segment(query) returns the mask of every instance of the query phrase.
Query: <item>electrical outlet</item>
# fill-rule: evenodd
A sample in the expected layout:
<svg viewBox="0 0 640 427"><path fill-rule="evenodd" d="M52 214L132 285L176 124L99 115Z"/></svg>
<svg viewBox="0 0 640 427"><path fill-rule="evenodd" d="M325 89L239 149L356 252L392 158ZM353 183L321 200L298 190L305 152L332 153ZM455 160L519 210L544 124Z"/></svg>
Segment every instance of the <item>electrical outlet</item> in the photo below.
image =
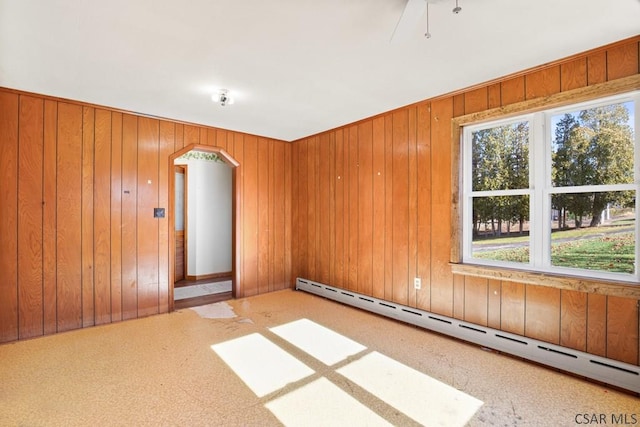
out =
<svg viewBox="0 0 640 427"><path fill-rule="evenodd" d="M414 279L414 288L417 290L421 289L421 279L417 277L415 278Z"/></svg>

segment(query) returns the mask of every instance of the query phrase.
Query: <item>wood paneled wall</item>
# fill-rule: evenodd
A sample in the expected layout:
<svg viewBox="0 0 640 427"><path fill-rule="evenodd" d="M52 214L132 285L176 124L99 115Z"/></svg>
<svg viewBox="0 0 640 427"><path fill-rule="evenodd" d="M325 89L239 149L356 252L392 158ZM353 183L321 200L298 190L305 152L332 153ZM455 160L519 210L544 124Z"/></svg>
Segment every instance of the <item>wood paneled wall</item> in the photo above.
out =
<svg viewBox="0 0 640 427"><path fill-rule="evenodd" d="M289 287L291 283L291 145L285 142L228 131L150 118L79 103L49 98L0 88L0 249L0 342L4 342L166 312L170 306L168 218L153 219L153 207L169 207L169 156L191 143L222 147L241 164L236 173L239 220L237 227L240 248L238 296L248 296Z"/></svg>
<svg viewBox="0 0 640 427"><path fill-rule="evenodd" d="M426 101L294 142L292 155L293 181L293 253L294 275L399 303L634 364L639 364L640 343L639 336L640 318L637 300L506 281L453 274L449 265L451 250L452 167L451 152L452 118L612 80L639 73L639 37L457 93ZM414 290L413 277L421 277L422 289Z"/></svg>

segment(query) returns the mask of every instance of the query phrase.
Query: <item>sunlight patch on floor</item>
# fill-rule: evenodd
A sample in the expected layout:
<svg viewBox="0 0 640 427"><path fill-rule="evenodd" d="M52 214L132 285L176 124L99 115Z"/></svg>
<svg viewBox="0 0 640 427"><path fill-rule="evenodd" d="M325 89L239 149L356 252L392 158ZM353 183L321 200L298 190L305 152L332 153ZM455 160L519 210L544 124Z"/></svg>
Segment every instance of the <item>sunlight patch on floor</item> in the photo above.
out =
<svg viewBox="0 0 640 427"><path fill-rule="evenodd" d="M330 381L323 377L297 389L283 396L273 400L265 405L285 426L391 426L391 424Z"/></svg>
<svg viewBox="0 0 640 427"><path fill-rule="evenodd" d="M313 357L330 366L346 359L350 356L354 355L366 349L366 347L334 331L307 319L302 319L276 327L269 330Z"/></svg>
<svg viewBox="0 0 640 427"><path fill-rule="evenodd" d="M280 389L288 384L302 379L313 374L313 370L279 347L260 334L256 333L219 344L210 346L218 355L245 383L257 396L261 397Z"/></svg>
<svg viewBox="0 0 640 427"><path fill-rule="evenodd" d="M440 425L452 427L464 426L481 406L483 402L456 389L377 352L372 352L342 368L338 369L337 372L421 424L426 425Z"/></svg>

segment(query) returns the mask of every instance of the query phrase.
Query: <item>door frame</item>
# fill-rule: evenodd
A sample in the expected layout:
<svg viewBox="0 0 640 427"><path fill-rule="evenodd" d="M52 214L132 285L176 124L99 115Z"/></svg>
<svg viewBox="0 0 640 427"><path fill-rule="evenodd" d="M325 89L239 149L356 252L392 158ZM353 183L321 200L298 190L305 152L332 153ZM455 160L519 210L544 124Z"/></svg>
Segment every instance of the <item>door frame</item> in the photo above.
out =
<svg viewBox="0 0 640 427"><path fill-rule="evenodd" d="M169 170L173 171L175 159L192 150L200 151L215 154L232 169L232 297L237 298L242 296L242 292L240 270L240 262L241 244L237 230L237 226L240 222L241 202L240 186L237 184L240 171L240 163L222 148L197 144L191 144L175 152L169 156ZM169 179L169 206L167 218L168 218L169 238L169 264L168 268L169 278L169 312L174 311L175 259L175 228L174 224L175 206L175 178L174 173L171 173Z"/></svg>
<svg viewBox="0 0 640 427"><path fill-rule="evenodd" d="M188 196L187 192L188 184L188 165L174 165L174 186L175 184L175 175L179 172L175 172L177 168L182 169L182 174L184 175L183 190L184 194L183 195L183 234L184 234L183 241L184 248L183 249L183 264L184 268L183 277L184 281L187 277L188 266L187 262L188 258L188 208ZM171 206L174 216L176 211L175 198ZM174 262L174 285L176 280L175 275L175 264ZM173 195L175 196L176 187L174 187ZM175 232L175 225L174 223L174 234ZM175 240L175 233L174 238Z"/></svg>

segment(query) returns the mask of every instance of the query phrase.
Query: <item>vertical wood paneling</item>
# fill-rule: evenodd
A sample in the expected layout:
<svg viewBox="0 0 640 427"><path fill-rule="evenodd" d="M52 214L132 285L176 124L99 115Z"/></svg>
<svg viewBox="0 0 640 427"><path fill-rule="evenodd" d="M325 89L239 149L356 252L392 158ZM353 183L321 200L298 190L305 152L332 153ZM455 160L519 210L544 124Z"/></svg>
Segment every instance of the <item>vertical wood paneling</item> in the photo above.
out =
<svg viewBox="0 0 640 427"><path fill-rule="evenodd" d="M94 275L95 303L95 324L111 323L111 232L111 171L111 112L105 110L97 109L95 113L95 164L94 197L93 205L94 211L94 235L93 244L95 268Z"/></svg>
<svg viewBox="0 0 640 427"><path fill-rule="evenodd" d="M635 365L639 364L638 356L639 322L639 315L638 300L611 296L607 296L607 357Z"/></svg>
<svg viewBox="0 0 640 427"><path fill-rule="evenodd" d="M607 55L606 51L601 51L588 56L587 59L587 80L589 85L591 85L605 82L607 79Z"/></svg>
<svg viewBox="0 0 640 427"><path fill-rule="evenodd" d="M416 275L421 278L421 288L416 294L416 307L430 311L431 277L430 273L431 265L431 220L431 139L430 135L431 129L431 108L429 103L418 106L417 115L417 183L417 257L417 264Z"/></svg>
<svg viewBox="0 0 640 427"><path fill-rule="evenodd" d="M318 139L315 137L309 140L307 144L307 151L308 155L306 161L307 204L306 219L308 241L307 256L307 265L308 277L317 278L318 242L318 218L320 215L316 208L319 188L318 185L318 176L317 172L318 166Z"/></svg>
<svg viewBox="0 0 640 427"><path fill-rule="evenodd" d="M259 256L258 245L258 142L256 136L247 136L244 138L243 157L243 260L243 296L249 296L258 294L258 258Z"/></svg>
<svg viewBox="0 0 640 427"><path fill-rule="evenodd" d="M343 132L340 130L334 132L335 146L335 168L336 168L334 177L335 183L335 231L334 268L335 270L333 283L337 286L345 287L344 275L345 275L344 228L344 218L346 217L344 208L345 180L344 158L343 154L344 150Z"/></svg>
<svg viewBox="0 0 640 427"><path fill-rule="evenodd" d="M43 178L43 126L44 104L42 99L20 95L18 166L18 210L20 214L18 218L18 270L19 338L28 338L43 334L43 284L42 267L43 257L41 244L43 235L42 222Z"/></svg>
<svg viewBox="0 0 640 427"><path fill-rule="evenodd" d="M408 203L407 207L408 211L408 233L407 237L408 249L408 265L407 290L408 298L407 303L409 306L416 307L417 292L414 285L414 278L417 277L417 177L417 107L409 107L408 138Z"/></svg>
<svg viewBox="0 0 640 427"><path fill-rule="evenodd" d="M122 299L122 319L129 319L138 317L138 310L137 253L137 216L138 160L138 149L137 145L138 135L138 122L135 116L125 114L122 118L122 167L121 230L121 275L122 287L121 291Z"/></svg>
<svg viewBox="0 0 640 427"><path fill-rule="evenodd" d="M385 139L385 122L383 117L378 117L372 121L372 150L373 196L372 241L372 296L379 298L384 298L384 294L385 244L384 230L385 224Z"/></svg>
<svg viewBox="0 0 640 427"><path fill-rule="evenodd" d="M243 224L235 228L236 236L236 252L233 256L237 257L236 264L239 271L236 271L234 276L234 297L241 297L244 293L244 284L240 279L245 276L244 256L245 250L244 242L245 238L244 215L245 206L244 171L244 135L240 134L234 134L234 157L239 163L235 170L234 179L234 184L236 188L235 213L237 224ZM179 129L176 126L176 131Z"/></svg>
<svg viewBox="0 0 640 427"><path fill-rule="evenodd" d="M392 240L393 254L392 259L393 295L392 301L402 304L407 304L408 298L408 225L409 221L408 190L409 183L408 168L409 163L408 158L408 130L409 118L407 109L403 109L393 113L393 184L391 189L393 204L393 215Z"/></svg>
<svg viewBox="0 0 640 427"><path fill-rule="evenodd" d="M469 114L481 111L488 109L488 91L487 87L483 87L470 91L464 93L464 108L465 114Z"/></svg>
<svg viewBox="0 0 640 427"><path fill-rule="evenodd" d="M507 281L503 281L501 289L501 329L505 331L520 335L525 335L525 285Z"/></svg>
<svg viewBox="0 0 640 427"><path fill-rule="evenodd" d="M393 138L394 132L393 117L390 113L385 116L385 213L385 223L384 227L385 245L385 253L384 290L384 298L391 301L394 297L393 292L393 230L394 218L393 181Z"/></svg>
<svg viewBox="0 0 640 427"><path fill-rule="evenodd" d="M459 319L464 319L465 313L465 287L466 277L461 275L453 275L453 281L452 290L453 294L452 313L452 317Z"/></svg>
<svg viewBox="0 0 640 427"><path fill-rule="evenodd" d="M44 104L43 167L43 257L43 312L44 334L51 334L57 332L57 302L57 259L56 240L57 206L56 202L57 196L57 102L45 99Z"/></svg>
<svg viewBox="0 0 640 427"><path fill-rule="evenodd" d="M83 142L82 137L83 107L61 102L58 107L57 148L57 183L58 189L65 189L57 192L57 242L57 331L59 332L82 327L82 253L82 162Z"/></svg>
<svg viewBox="0 0 640 427"><path fill-rule="evenodd" d="M174 225L169 224L168 212L169 208L169 188L170 170L168 162L169 156L174 152L175 136L175 124L165 121L160 121L159 136L159 149L158 198L158 207L165 208L167 213L164 219L159 219L159 227L158 274L159 302L158 309L160 313L166 313L169 309L169 270L167 267L169 264L169 227Z"/></svg>
<svg viewBox="0 0 640 427"><path fill-rule="evenodd" d="M502 106L504 106L515 103L520 102L525 100L525 80L524 76L520 76L505 80L501 82L501 101Z"/></svg>
<svg viewBox="0 0 640 427"><path fill-rule="evenodd" d="M606 347L607 313L606 309L607 303L607 296L596 294L588 294L587 299L588 304L587 311L587 322L586 351L590 353L605 357L606 355Z"/></svg>
<svg viewBox="0 0 640 427"><path fill-rule="evenodd" d="M527 100L550 95L560 92L560 65L542 69L526 75L525 78L525 97Z"/></svg>
<svg viewBox="0 0 640 427"><path fill-rule="evenodd" d="M159 247L158 232L160 219L154 218L154 208L158 206L158 172L159 122L155 119L140 117L138 121L138 145L137 216L137 268L138 316L145 316L158 313L159 284L158 277L158 251Z"/></svg>
<svg viewBox="0 0 640 427"><path fill-rule="evenodd" d="M451 221L451 195L451 119L453 115L453 104L451 98L446 98L432 103L432 138L439 143L431 145L432 158L438 160L432 162L431 178L432 185L431 270L431 310L437 313L451 316L453 308L453 278L449 265L451 245L450 237Z"/></svg>
<svg viewBox="0 0 640 427"><path fill-rule="evenodd" d="M123 158L122 153L123 117L121 113L113 112L112 117L111 146L111 201L110 208L111 230L111 322L122 321L122 219L122 199L123 195L122 178L122 162Z"/></svg>
<svg viewBox="0 0 640 427"><path fill-rule="evenodd" d="M638 41L614 47L607 51L607 80L611 81L620 78L636 74L639 72L639 56Z"/></svg>
<svg viewBox="0 0 640 427"><path fill-rule="evenodd" d="M2 204L0 211L0 269L2 273L2 280L0 280L0 301L2 305L0 312L0 343L18 339L19 330L18 325L18 217L18 147L19 99L18 95L9 93L0 93L0 167L4 176L0 181L0 197Z"/></svg>
<svg viewBox="0 0 640 427"><path fill-rule="evenodd" d="M487 326L492 327L490 328L500 329L501 325L501 281L494 279L489 279L488 284L488 311Z"/></svg>
<svg viewBox="0 0 640 427"><path fill-rule="evenodd" d="M373 146L373 125L371 120L360 123L358 130L358 205L358 210L357 214L358 220L358 292L371 295L373 290L372 277L373 233Z"/></svg>
<svg viewBox="0 0 640 427"><path fill-rule="evenodd" d="M561 290L561 316L560 345L582 351L586 351L587 332L587 294L575 291Z"/></svg>
<svg viewBox="0 0 640 427"><path fill-rule="evenodd" d="M286 249L285 245L286 237L286 223L287 219L285 198L286 198L284 189L286 188L285 179L285 144L274 140L273 145L273 159L272 164L273 178L273 182L272 186L273 190L273 249L272 264L274 269L273 278L273 290L285 289L289 286L285 270Z"/></svg>
<svg viewBox="0 0 640 427"><path fill-rule="evenodd" d="M573 61L565 63L561 65L561 90L564 91L580 88L587 85L587 62L586 58L580 58Z"/></svg>
<svg viewBox="0 0 640 427"><path fill-rule="evenodd" d="M488 279L479 277L469 277L471 276L465 278L464 295L464 320L481 325L488 326Z"/></svg>
<svg viewBox="0 0 640 427"><path fill-rule="evenodd" d="M258 197L257 214L257 242L258 246L257 281L257 293L269 292L269 232L270 226L269 219L269 196L270 192L269 181L269 145L268 140L259 137L256 148L257 152L257 193Z"/></svg>
<svg viewBox="0 0 640 427"><path fill-rule="evenodd" d="M348 239L347 245L348 257L348 288L357 292L358 286L358 240L359 236L358 211L359 201L358 196L359 192L358 181L358 173L359 167L358 160L358 127L354 125L346 129L345 138L348 138L347 148L348 160L346 163L348 166L348 212L347 216L348 226L348 231L345 235Z"/></svg>
<svg viewBox="0 0 640 427"><path fill-rule="evenodd" d="M191 125L184 125L184 147L188 146L192 144L200 144L200 131L199 127Z"/></svg>
<svg viewBox="0 0 640 427"><path fill-rule="evenodd" d="M82 139L83 143L82 154L82 228L81 236L82 244L82 307L83 327L95 325L94 286L94 246L93 242L94 226L94 212L93 208L94 196L94 149L95 109L90 107L83 107Z"/></svg>
<svg viewBox="0 0 640 427"><path fill-rule="evenodd" d="M318 197L317 211L318 231L318 253L316 258L317 264L317 272L316 276L318 281L324 283L330 283L331 279L331 268L332 252L331 240L332 236L331 231L331 212L334 207L331 202L331 184L332 180L331 173L331 150L329 138L329 134L324 134L319 137L318 154L318 189L317 193Z"/></svg>
<svg viewBox="0 0 640 427"><path fill-rule="evenodd" d="M275 290L274 286L276 279L275 279L277 264L276 256L277 248L277 238L275 233L276 229L275 206L275 174L276 168L274 164L275 145L273 140L268 140L268 159L269 163L268 176L268 224L269 222L267 235L268 243L268 248L266 264L268 268L267 275L267 293Z"/></svg>
<svg viewBox="0 0 640 427"><path fill-rule="evenodd" d="M488 105L486 106L490 109L497 108L501 106L501 83L496 83L491 85L487 89L488 93L487 95L488 101L487 99Z"/></svg>
<svg viewBox="0 0 640 427"><path fill-rule="evenodd" d="M525 332L526 336L548 342L558 344L560 340L560 290L558 289L540 286L526 285L525 326Z"/></svg>

